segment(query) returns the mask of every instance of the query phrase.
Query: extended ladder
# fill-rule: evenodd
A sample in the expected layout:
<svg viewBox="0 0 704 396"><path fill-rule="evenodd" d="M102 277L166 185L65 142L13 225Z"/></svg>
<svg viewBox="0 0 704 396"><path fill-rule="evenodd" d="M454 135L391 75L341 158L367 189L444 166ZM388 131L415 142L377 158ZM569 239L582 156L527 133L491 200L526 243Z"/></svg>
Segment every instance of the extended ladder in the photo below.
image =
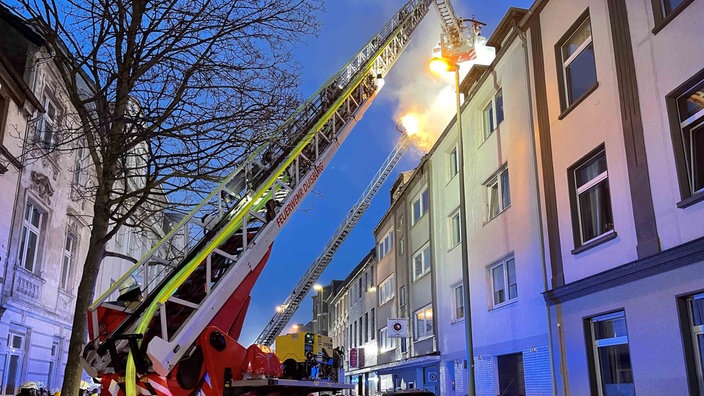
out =
<svg viewBox="0 0 704 396"><path fill-rule="evenodd" d="M296 286L291 294L282 305L282 309L273 316L255 342L256 344L271 345L295 313L308 292L332 260L335 253L339 247L353 229L368 207L374 197L400 160L410 144L410 137L404 132L391 154L387 158L358 201L350 210L320 254L313 262Z"/></svg>
<svg viewBox="0 0 704 396"><path fill-rule="evenodd" d="M92 304L89 310L89 342L82 355L82 363L91 375L98 376L102 373L125 373L127 383L134 382L136 375L153 371L166 376L181 358L191 352L195 341L206 326L213 324L223 327L235 338L239 335L251 288L266 260L274 239L312 187L352 128L362 116L378 92L379 83L396 61L410 40L410 36L427 12L431 0L409 0L393 18L338 72L334 75L279 128L269 143L259 147L137 263ZM108 301L131 276L140 279L146 295L144 301L135 307L123 308ZM107 329L102 320L106 314L120 313Z"/></svg>

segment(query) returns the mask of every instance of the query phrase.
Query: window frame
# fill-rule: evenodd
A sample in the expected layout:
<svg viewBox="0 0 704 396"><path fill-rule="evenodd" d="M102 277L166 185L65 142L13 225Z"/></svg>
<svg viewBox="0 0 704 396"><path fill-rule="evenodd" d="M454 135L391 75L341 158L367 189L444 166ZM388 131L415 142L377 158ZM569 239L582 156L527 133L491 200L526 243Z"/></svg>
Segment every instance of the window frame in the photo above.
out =
<svg viewBox="0 0 704 396"><path fill-rule="evenodd" d="M694 390L694 394L700 394L704 393L704 353L700 352L704 349L704 313L699 312L699 317L695 318L693 301L697 300L704 305L704 291L701 290L691 294L678 297L677 301L677 305L682 336L685 358L687 379L690 389ZM695 323L696 318L700 321L700 324Z"/></svg>
<svg viewBox="0 0 704 396"><path fill-rule="evenodd" d="M37 125L36 134L36 143L42 148L46 150L53 150L57 145L57 135L56 137L59 115L60 111L53 96L46 92L44 92L42 99L42 104L46 111L42 114ZM53 117L49 114L53 108Z"/></svg>
<svg viewBox="0 0 704 396"><path fill-rule="evenodd" d="M491 286L491 309L495 309L515 302L518 298L517 273L515 261L515 256L511 254L495 262L488 266L489 281ZM501 268L502 282L502 289L496 291L495 270L495 269ZM505 300L497 302L497 291L504 291L503 297ZM509 267L509 263L512 263L514 276L513 283L511 283ZM512 297L511 286L516 287Z"/></svg>
<svg viewBox="0 0 704 396"><path fill-rule="evenodd" d="M412 202L411 206L412 226L418 223L429 210L429 191L427 187L424 187L423 189L416 197ZM416 204L418 204L418 214L416 214Z"/></svg>
<svg viewBox="0 0 704 396"><path fill-rule="evenodd" d="M651 0L653 10L654 26L651 33L656 34L665 27L668 23L674 19L688 7L694 0L683 0L680 4L668 11L665 2L668 0Z"/></svg>
<svg viewBox="0 0 704 396"><path fill-rule="evenodd" d="M510 187L510 178L508 165L504 164L488 179L483 184L486 190L485 198L486 200L486 223L497 217L511 206ZM494 206L493 193L496 192L496 201Z"/></svg>
<svg viewBox="0 0 704 396"><path fill-rule="evenodd" d="M414 340L418 341L429 338L434 336L433 310L432 305L433 304L429 304L415 311L413 316L414 318ZM428 324L430 325L430 329L428 331ZM422 318L419 317L421 313L422 314ZM421 324L422 325L422 332L421 329Z"/></svg>
<svg viewBox="0 0 704 396"><path fill-rule="evenodd" d="M69 231L66 235L62 257L62 262L61 271L59 279L59 287L64 290L68 290L70 285L70 277L76 250L76 236Z"/></svg>
<svg viewBox="0 0 704 396"><path fill-rule="evenodd" d="M383 328L379 329L378 333L377 344L378 350L380 353L390 351L395 349L396 347L394 338L388 336L388 326L384 326Z"/></svg>
<svg viewBox="0 0 704 396"><path fill-rule="evenodd" d="M428 274L431 270L432 264L432 259L430 247L429 243L426 243L423 247L419 248L413 255L411 260L412 266L413 274L412 278L414 282ZM416 259L420 257L422 262L420 262L422 270L420 273L416 273L416 268L417 264Z"/></svg>
<svg viewBox="0 0 704 396"><path fill-rule="evenodd" d="M379 284L378 291L378 296L379 306L384 304L391 300L395 297L395 274L391 274Z"/></svg>
<svg viewBox="0 0 704 396"><path fill-rule="evenodd" d="M591 27L591 19L588 8L577 19L555 45L555 51L558 82L558 87L561 109L561 113L558 119L561 119L593 92L598 86L598 75L596 65L596 55L594 50L593 31ZM585 89L578 98L571 98L571 86L568 78L568 68L590 45L594 60L594 82L591 87ZM563 49L568 42L579 32L585 24L589 24L590 33L588 38L578 46L572 54L565 59Z"/></svg>
<svg viewBox="0 0 704 396"><path fill-rule="evenodd" d="M449 244L448 249L450 250L461 244L462 240L461 235L462 220L460 214L460 209L458 208L449 216L448 221L448 240Z"/></svg>
<svg viewBox="0 0 704 396"><path fill-rule="evenodd" d="M391 229L382 237L377 245L377 250L378 260L380 260L390 253L393 248L394 244L394 231L395 230Z"/></svg>
<svg viewBox="0 0 704 396"><path fill-rule="evenodd" d="M704 91L704 69L702 69L666 96L666 103L670 127L671 138L680 194L680 200L677 204L677 208L684 208L704 200L704 187L695 191L695 177L692 172L696 169L691 159L692 155L691 132L699 128L704 128L704 108L692 114L685 114L685 110L682 105L685 100L696 92ZM704 135L704 129L698 132ZM704 173L704 164L700 171Z"/></svg>
<svg viewBox="0 0 704 396"><path fill-rule="evenodd" d="M503 91L500 87L494 94L482 111L482 122L483 136L484 140L488 139L499 127L505 118L504 116L503 97Z"/></svg>
<svg viewBox="0 0 704 396"><path fill-rule="evenodd" d="M577 254L592 247L612 239L616 236L613 211L611 201L611 193L608 174L608 164L606 153L605 146L602 144L580 159L568 168L568 175L570 194L570 200L574 245L574 249L571 254ZM587 238L584 234L584 224L585 214L582 213L580 202L580 196L599 186L604 182L608 199L603 203L604 207L600 207L599 213L605 212L609 215L608 221L604 223L604 230L600 233ZM605 171L604 171L578 186L577 177L578 172L599 159L602 155L605 163Z"/></svg>
<svg viewBox="0 0 704 396"><path fill-rule="evenodd" d="M30 200L27 200L22 219L22 224L20 240L20 250L18 253L19 266L31 273L37 273L39 268L44 224L46 213L42 208ZM24 244L30 233L34 233L35 237L34 248L34 252L32 259L31 268L28 268L26 260L27 260L28 244ZM32 209L37 211L39 215L37 225L33 224L32 220L26 217L34 213Z"/></svg>
<svg viewBox="0 0 704 396"><path fill-rule="evenodd" d="M465 314L464 291L464 286L461 282L451 287L453 295L453 303L452 307L453 309L453 313L452 317L454 322L461 321L465 319ZM460 309L461 311L461 316L460 313Z"/></svg>
<svg viewBox="0 0 704 396"><path fill-rule="evenodd" d="M628 336L627 324L624 309L602 314L585 319L584 323L587 342L587 351L589 362L591 393L601 396L604 394L604 385L603 374L600 365L600 348L607 348L619 345L626 345L628 349L628 361L630 368L630 375L632 380L633 373ZM612 337L597 338L597 330L595 325L598 323L617 320L622 318L625 335L620 335Z"/></svg>
<svg viewBox="0 0 704 396"><path fill-rule="evenodd" d="M452 180L459 172L459 159L458 146L454 146L447 154L448 162L448 181Z"/></svg>

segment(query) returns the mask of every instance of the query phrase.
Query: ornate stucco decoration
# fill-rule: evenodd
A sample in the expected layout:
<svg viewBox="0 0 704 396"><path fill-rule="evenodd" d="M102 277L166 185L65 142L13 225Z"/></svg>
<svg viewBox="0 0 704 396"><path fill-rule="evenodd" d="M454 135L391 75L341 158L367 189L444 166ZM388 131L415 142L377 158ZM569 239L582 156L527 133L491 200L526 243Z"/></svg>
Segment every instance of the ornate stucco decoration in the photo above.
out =
<svg viewBox="0 0 704 396"><path fill-rule="evenodd" d="M31 189L35 191L41 199L47 203L47 204L51 204L50 197L54 195L54 190L51 185L49 178L45 175L32 170L31 175L31 181L32 179Z"/></svg>

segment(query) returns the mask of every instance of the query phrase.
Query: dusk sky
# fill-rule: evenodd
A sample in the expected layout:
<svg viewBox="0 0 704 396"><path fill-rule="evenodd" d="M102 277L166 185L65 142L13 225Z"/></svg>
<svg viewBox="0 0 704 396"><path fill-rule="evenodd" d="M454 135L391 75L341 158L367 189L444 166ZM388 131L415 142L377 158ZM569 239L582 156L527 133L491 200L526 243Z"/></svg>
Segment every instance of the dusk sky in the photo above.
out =
<svg viewBox="0 0 704 396"><path fill-rule="evenodd" d="M309 266L321 252L344 217L356 202L396 143L398 135L395 128L399 118L408 112L420 113L423 131L434 136L439 135L454 115L454 97L451 74L445 79L432 75L427 66L433 47L439 42L440 20L431 4L431 9L415 33L409 46L386 78L385 85L362 119L352 131L314 188L276 239L270 259L252 293L252 300L240 341L244 345L251 344L274 314L276 306L284 302ZM305 37L296 54L302 66L303 94L308 97L359 50L397 11L406 2L402 0L330 0L319 17L322 24L318 37ZM414 169L425 151L412 146L387 181L353 231L338 250L333 260L317 283L324 285L335 279L343 280L375 244L373 230L390 206L389 189L399 173ZM482 36L489 37L509 7L529 8L533 1L527 0L452 1L457 16L468 18L473 17L487 24L482 31ZM284 331L288 330L293 323L306 323L312 319L311 296L316 292L312 290Z"/></svg>

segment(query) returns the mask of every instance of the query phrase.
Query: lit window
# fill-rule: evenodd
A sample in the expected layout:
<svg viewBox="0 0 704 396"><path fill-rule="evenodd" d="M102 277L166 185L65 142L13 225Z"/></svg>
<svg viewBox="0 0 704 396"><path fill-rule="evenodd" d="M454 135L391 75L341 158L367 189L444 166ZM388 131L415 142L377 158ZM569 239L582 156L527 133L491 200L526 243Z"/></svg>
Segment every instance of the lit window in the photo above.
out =
<svg viewBox="0 0 704 396"><path fill-rule="evenodd" d="M586 157L570 170L572 182L571 188L573 192L571 197L574 202L575 213L573 213L573 218L576 222L575 227L575 247L581 246L605 234L613 231L613 220L611 208L607 166L604 148L600 148Z"/></svg>
<svg viewBox="0 0 704 396"><path fill-rule="evenodd" d="M590 339L592 347L590 354L593 363L590 367L590 371L599 390L599 395L635 395L635 390L631 366L625 317L624 312L621 311L596 317L590 320Z"/></svg>
<svg viewBox="0 0 704 396"><path fill-rule="evenodd" d="M704 192L704 70L696 76L685 83L685 87L668 96L668 106L671 118L673 147L675 148L676 161L680 182L680 190L684 199Z"/></svg>
<svg viewBox="0 0 704 396"><path fill-rule="evenodd" d="M395 339L388 336L388 327L385 327L379 330L377 343L379 352L384 352L395 348Z"/></svg>
<svg viewBox="0 0 704 396"><path fill-rule="evenodd" d="M459 212L455 212L454 214L450 216L449 223L449 240L450 248L454 247L460 244L461 240L461 221Z"/></svg>
<svg viewBox="0 0 704 396"><path fill-rule="evenodd" d="M413 202L412 207L412 224L416 224L417 221L428 211L429 205L429 193L426 187L420 194Z"/></svg>
<svg viewBox="0 0 704 396"><path fill-rule="evenodd" d="M39 243L41 231L40 230L43 214L40 210L31 203L27 202L24 215L22 230L20 250L20 263L27 271L34 272L36 268L36 262L38 254Z"/></svg>
<svg viewBox="0 0 704 396"><path fill-rule="evenodd" d="M500 306L517 298L517 284L515 264L515 259L510 257L490 267L490 272L492 283L493 294L492 299L494 307Z"/></svg>
<svg viewBox="0 0 704 396"><path fill-rule="evenodd" d="M431 266L431 262L430 249L429 245L428 245L416 252L413 257L413 270L414 268L413 277L414 281L419 278L428 273L429 273Z"/></svg>
<svg viewBox="0 0 704 396"><path fill-rule="evenodd" d="M432 306L428 305L414 313L415 331L415 338L416 340L433 336L433 317Z"/></svg>
<svg viewBox="0 0 704 396"><path fill-rule="evenodd" d="M461 284L453 287L454 305L454 314L453 316L454 320L460 320L464 318L464 296L463 285Z"/></svg>
<svg viewBox="0 0 704 396"><path fill-rule="evenodd" d="M483 111L483 121L484 139L488 138L504 119L503 98L502 90L500 88L495 95L486 106Z"/></svg>
<svg viewBox="0 0 704 396"><path fill-rule="evenodd" d="M61 272L60 283L60 288L67 290L69 286L69 277L72 263L73 259L75 238L72 234L67 234L66 237L64 250L63 255Z"/></svg>
<svg viewBox="0 0 704 396"><path fill-rule="evenodd" d="M581 98L593 88L597 85L595 61L591 30L590 20L586 14L584 20L580 21L558 44L559 63L561 66L561 78L563 85L561 92L561 97L563 106L563 110L569 107Z"/></svg>
<svg viewBox="0 0 704 396"><path fill-rule="evenodd" d="M507 168L503 168L489 179L485 184L487 191L487 218L490 220L509 207L511 203L509 179L509 173Z"/></svg>

